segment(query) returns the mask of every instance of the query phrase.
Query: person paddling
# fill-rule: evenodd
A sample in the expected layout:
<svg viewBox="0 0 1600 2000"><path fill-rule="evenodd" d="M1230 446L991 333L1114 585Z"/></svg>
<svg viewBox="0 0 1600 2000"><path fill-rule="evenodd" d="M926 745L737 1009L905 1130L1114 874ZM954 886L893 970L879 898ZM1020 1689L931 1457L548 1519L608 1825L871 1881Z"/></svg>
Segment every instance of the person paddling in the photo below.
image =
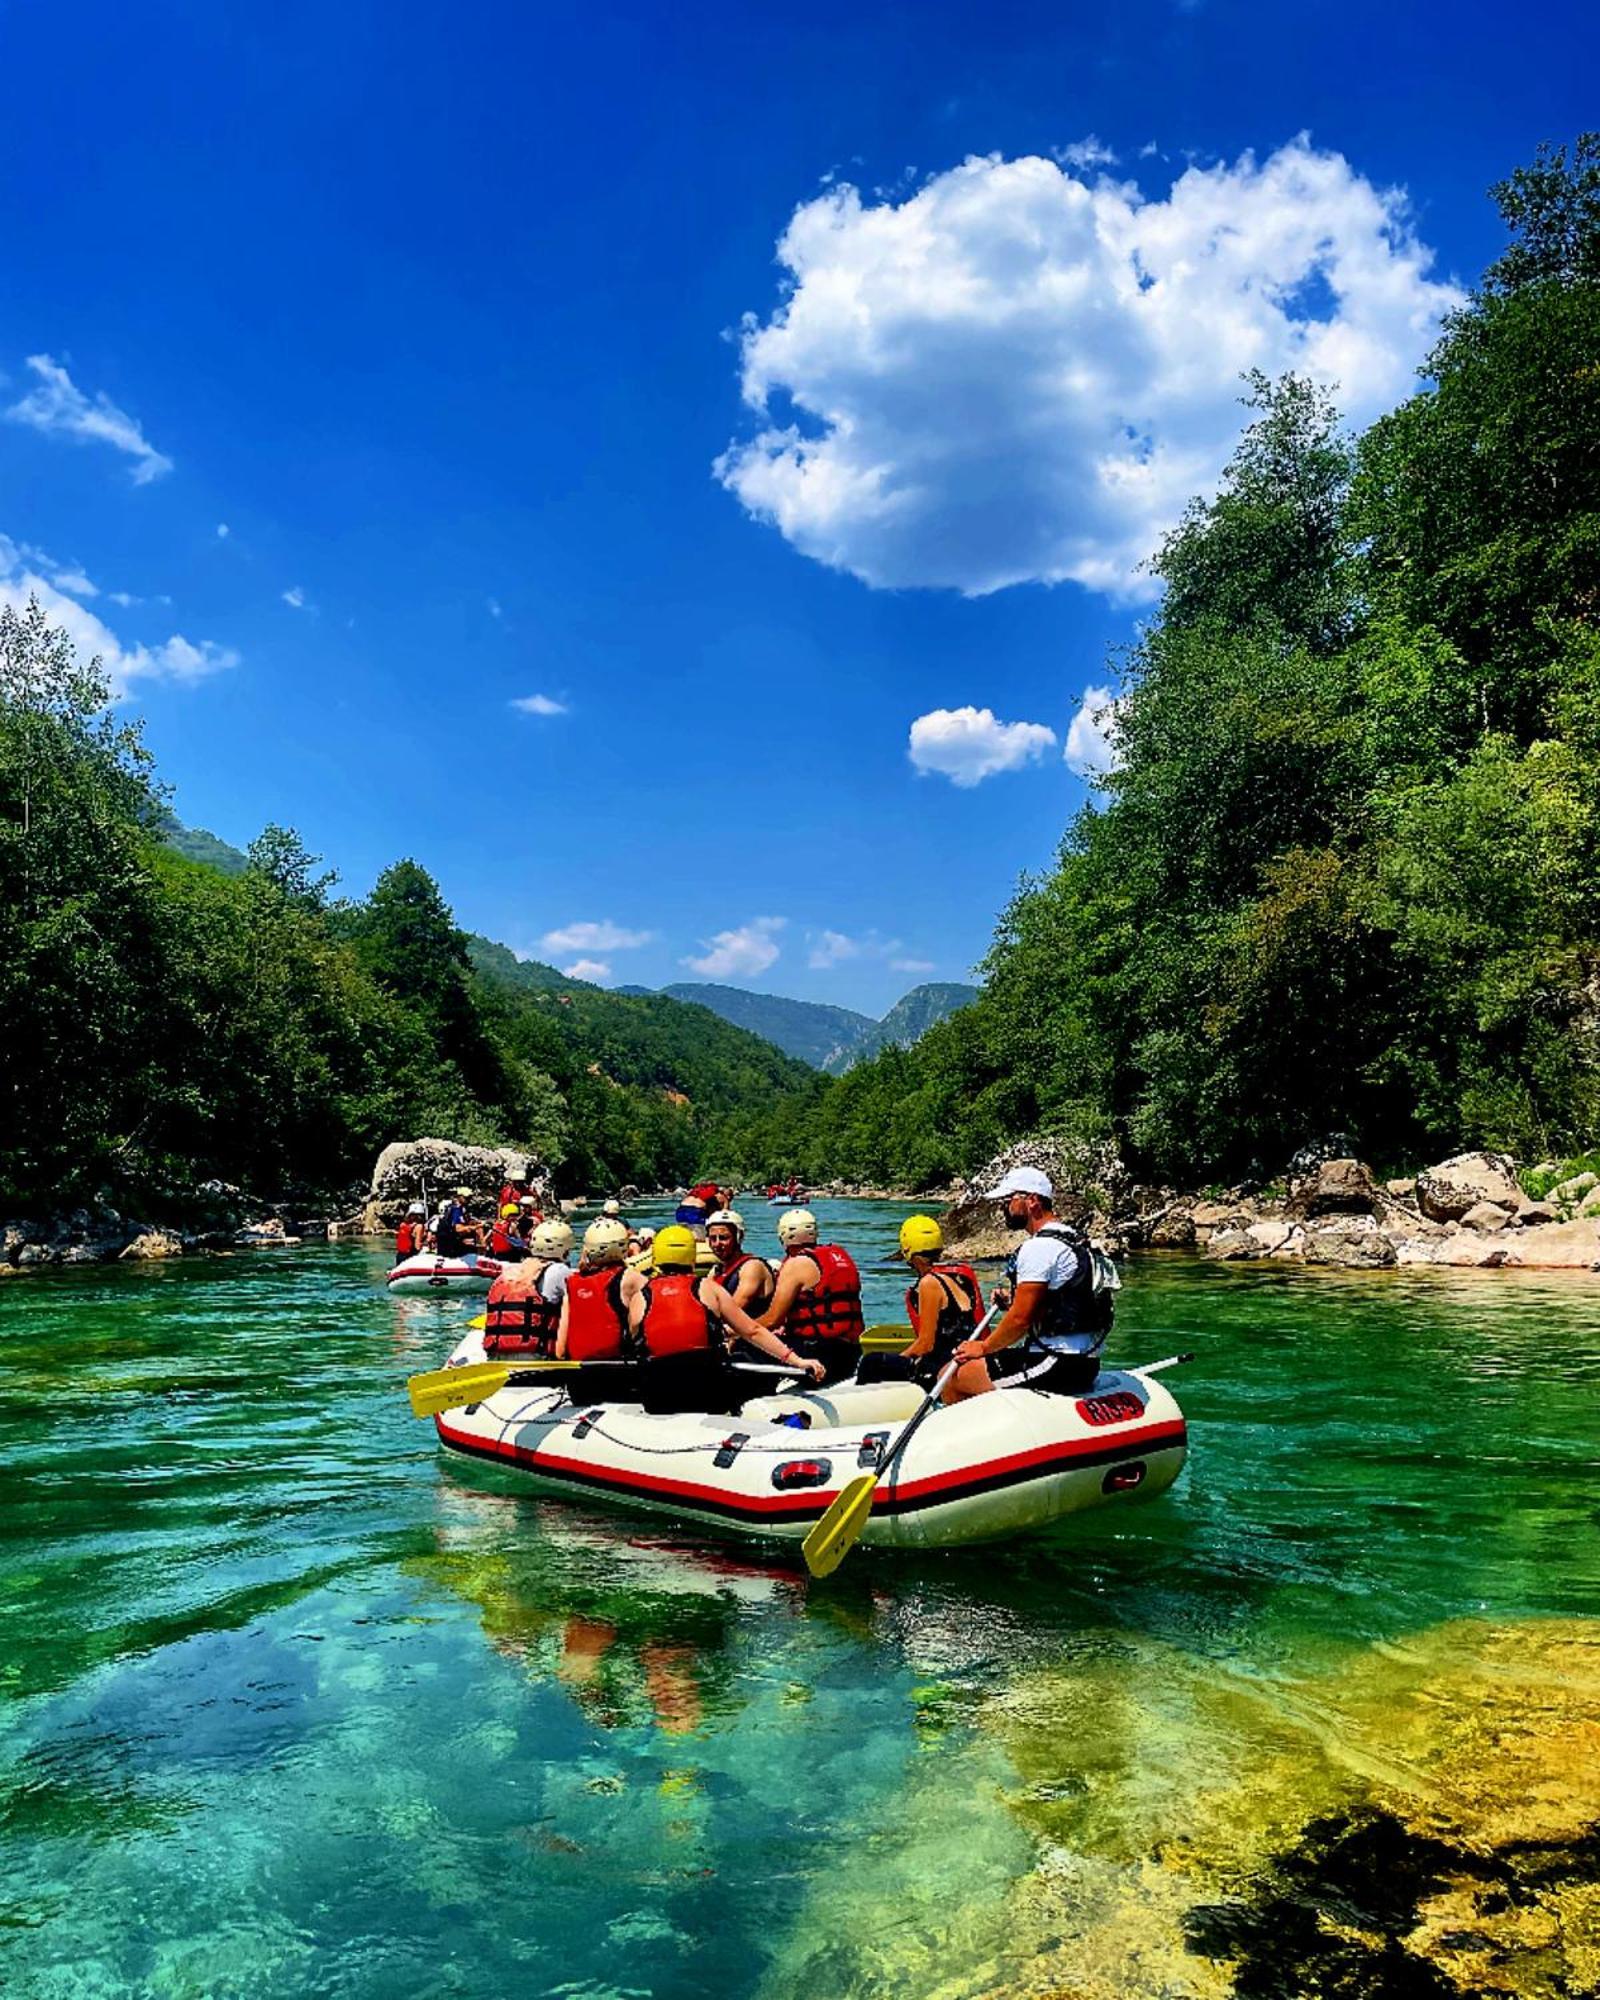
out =
<svg viewBox="0 0 1600 2000"><path fill-rule="evenodd" d="M435 1249L441 1258L454 1260L482 1248L481 1227L469 1217L465 1204L471 1199L472 1189L463 1186L456 1189L453 1197L442 1205L435 1227Z"/></svg>
<svg viewBox="0 0 1600 2000"><path fill-rule="evenodd" d="M653 1247L654 1269L629 1303L629 1325L643 1349L642 1397L646 1410L660 1415L690 1411L727 1412L736 1407L742 1393L735 1371L729 1365L725 1340L730 1333L820 1383L825 1372L820 1361L800 1359L785 1340L766 1330L741 1309L715 1277L696 1272L697 1242L688 1226L674 1224L658 1230Z"/></svg>
<svg viewBox="0 0 1600 2000"><path fill-rule="evenodd" d="M841 1380L855 1372L861 1357L860 1340L864 1327L859 1270L849 1252L837 1245L819 1243L817 1218L806 1208L792 1208L779 1217L776 1231L786 1254L776 1276L773 1298L759 1319L764 1328L781 1328L796 1353L823 1361L825 1383Z"/></svg>
<svg viewBox="0 0 1600 2000"><path fill-rule="evenodd" d="M1003 1317L982 1339L966 1339L955 1348L956 1374L942 1392L947 1404L1000 1388L1024 1387L1080 1396L1093 1387L1110 1315L1095 1312L1091 1256L1082 1236L1054 1214L1052 1181L1039 1169L1015 1168L985 1197L1003 1203L1007 1225L1026 1230L1028 1236L1008 1264L1015 1292Z"/></svg>
<svg viewBox="0 0 1600 2000"><path fill-rule="evenodd" d="M771 1299L775 1288L775 1274L765 1259L744 1249L745 1222L738 1211L729 1206L710 1213L706 1225L706 1242L717 1260L712 1275L744 1311L753 1315L761 1313Z"/></svg>

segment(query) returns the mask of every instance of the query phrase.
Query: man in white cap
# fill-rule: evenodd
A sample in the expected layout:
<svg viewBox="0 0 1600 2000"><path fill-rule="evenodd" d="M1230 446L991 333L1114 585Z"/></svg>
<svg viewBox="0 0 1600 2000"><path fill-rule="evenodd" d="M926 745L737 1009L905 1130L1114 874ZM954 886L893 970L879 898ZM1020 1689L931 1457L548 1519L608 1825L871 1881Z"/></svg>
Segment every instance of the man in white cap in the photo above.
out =
<svg viewBox="0 0 1600 2000"><path fill-rule="evenodd" d="M957 1372L942 1394L945 1402L954 1402L1001 1387L1026 1387L1080 1396L1092 1388L1107 1330L1094 1306L1092 1264L1086 1240L1053 1213L1053 1183L1037 1168L1013 1168L985 1197L1002 1203L1008 1227L1025 1229L1027 1237L1008 1263L1014 1295L1002 1319L983 1337L964 1341L954 1351Z"/></svg>

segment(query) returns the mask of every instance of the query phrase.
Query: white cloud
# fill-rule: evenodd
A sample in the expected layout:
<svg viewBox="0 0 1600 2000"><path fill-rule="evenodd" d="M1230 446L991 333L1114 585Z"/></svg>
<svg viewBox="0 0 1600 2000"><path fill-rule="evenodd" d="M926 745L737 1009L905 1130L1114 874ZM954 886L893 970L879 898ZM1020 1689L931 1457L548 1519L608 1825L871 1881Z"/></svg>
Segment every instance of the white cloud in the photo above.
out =
<svg viewBox="0 0 1600 2000"><path fill-rule="evenodd" d="M566 977L591 983L599 983L611 979L613 969L608 963L590 958L581 958L561 969Z"/></svg>
<svg viewBox="0 0 1600 2000"><path fill-rule="evenodd" d="M518 712L541 717L553 717L569 713L568 704L541 693L513 699L509 705Z"/></svg>
<svg viewBox="0 0 1600 2000"><path fill-rule="evenodd" d="M487 609L490 616L497 621L502 621L504 616L503 607L495 597L489 597L486 601Z"/></svg>
<svg viewBox="0 0 1600 2000"><path fill-rule="evenodd" d="M916 958L894 958L889 961L891 969L902 972L916 974L930 972L935 969L935 961Z"/></svg>
<svg viewBox="0 0 1600 2000"><path fill-rule="evenodd" d="M190 684L238 665L240 655L233 649L208 640L194 642L177 633L156 646L124 645L104 622L76 597L61 590L33 565L41 560L39 550L24 550L0 534L0 601L21 613L32 596L40 602L51 622L68 632L81 662L99 654L117 696L124 696L139 679ZM59 570L43 558L43 569Z"/></svg>
<svg viewBox="0 0 1600 2000"><path fill-rule="evenodd" d="M546 933L539 942L543 949L554 953L611 951L639 948L654 940L654 931L626 929L608 920L575 922Z"/></svg>
<svg viewBox="0 0 1600 2000"><path fill-rule="evenodd" d="M225 522L217 523L216 532L217 538L222 539L227 539L231 531L229 525Z"/></svg>
<svg viewBox="0 0 1600 2000"><path fill-rule="evenodd" d="M813 970L827 970L838 964L860 956L862 951L861 944L847 935L831 930L823 930L813 943L808 955L808 967Z"/></svg>
<svg viewBox="0 0 1600 2000"><path fill-rule="evenodd" d="M705 978L752 977L765 972L779 957L780 949L774 938L787 922L783 917L758 917L743 926L717 933L712 938L701 940L704 955L684 957L680 962Z"/></svg>
<svg viewBox="0 0 1600 2000"><path fill-rule="evenodd" d="M1296 369L1337 388L1347 416L1362 423L1407 394L1441 315L1460 295L1427 277L1433 255L1413 234L1403 194L1368 183L1340 154L1315 151L1303 137L1269 156L1182 172L1164 199L1147 201L1133 184L1082 180L1047 158L972 158L902 198L873 205L843 183L798 208L779 244L787 296L766 322L747 314L740 336L743 395L762 427L718 458L715 473L753 515L773 523L798 550L877 587L940 586L978 595L1020 582L1072 580L1118 597L1150 594L1140 569L1191 496L1212 490L1242 423L1240 375Z"/></svg>
<svg viewBox="0 0 1600 2000"><path fill-rule="evenodd" d="M1054 156L1059 162L1082 169L1117 164L1118 155L1093 133L1080 140L1056 149Z"/></svg>
<svg viewBox="0 0 1600 2000"><path fill-rule="evenodd" d="M288 606L297 610L306 608L305 593L301 587L294 586L282 591L282 601Z"/></svg>
<svg viewBox="0 0 1600 2000"><path fill-rule="evenodd" d="M1089 686L1084 691L1069 727L1063 759L1074 772L1083 777L1098 775L1114 769L1119 761L1115 733L1116 699L1111 688L1104 686Z"/></svg>
<svg viewBox="0 0 1600 2000"><path fill-rule="evenodd" d="M82 599L93 599L99 595L98 589L80 568L72 568L52 575L50 581L55 588ZM120 601L120 594L113 595L113 602Z"/></svg>
<svg viewBox="0 0 1600 2000"><path fill-rule="evenodd" d="M1041 758L1057 742L1054 730L1034 722L1000 722L989 707L977 708L969 705L956 709L936 709L913 720L909 735L908 757L920 774L940 773L960 787L969 788L998 773L1018 769Z"/></svg>
<svg viewBox="0 0 1600 2000"><path fill-rule="evenodd" d="M27 366L39 380L31 391L5 411L5 417L48 435L58 435L84 442L104 442L134 459L131 476L136 486L149 483L172 470L172 461L154 448L145 438L138 422L100 393L91 399L73 383L66 368L47 354L27 356Z"/></svg>

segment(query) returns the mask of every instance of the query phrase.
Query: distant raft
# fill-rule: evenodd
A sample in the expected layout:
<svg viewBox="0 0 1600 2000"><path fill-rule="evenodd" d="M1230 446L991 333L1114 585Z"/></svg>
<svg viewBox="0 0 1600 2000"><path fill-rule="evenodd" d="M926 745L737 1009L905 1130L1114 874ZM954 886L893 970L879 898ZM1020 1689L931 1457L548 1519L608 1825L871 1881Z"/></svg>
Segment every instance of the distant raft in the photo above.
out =
<svg viewBox="0 0 1600 2000"><path fill-rule="evenodd" d="M914 1385L895 1383L760 1396L735 1415L649 1415L636 1403L572 1403L562 1389L540 1384L507 1387L481 1403L435 1417L441 1443L452 1453L504 1469L531 1489L666 1513L692 1523L799 1541L822 1516L848 1480L880 1463L922 1400ZM1186 1460L1186 1427L1180 1408L1162 1383L1133 1371L1109 1371L1081 1398L1010 1388L934 1412L916 1433L877 1497L861 1539L867 1545L931 1549L1010 1538L1082 1511L1152 1498L1169 1488ZM484 1359L476 1334L457 1348L453 1364Z"/></svg>
<svg viewBox="0 0 1600 2000"><path fill-rule="evenodd" d="M396 1264L386 1277L387 1289L394 1294L486 1294L502 1269L501 1263L490 1257L470 1253L458 1258L444 1258L429 1254L414 1256Z"/></svg>

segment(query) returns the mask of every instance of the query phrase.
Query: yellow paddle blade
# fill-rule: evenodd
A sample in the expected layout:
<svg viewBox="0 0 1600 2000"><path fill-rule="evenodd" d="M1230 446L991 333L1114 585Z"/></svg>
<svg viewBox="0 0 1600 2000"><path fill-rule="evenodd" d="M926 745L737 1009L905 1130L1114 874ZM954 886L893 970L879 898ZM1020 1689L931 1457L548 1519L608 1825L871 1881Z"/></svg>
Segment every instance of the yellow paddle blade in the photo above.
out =
<svg viewBox="0 0 1600 2000"><path fill-rule="evenodd" d="M482 1313L471 1318L467 1323L469 1331L481 1331L485 1329L487 1324L487 1313Z"/></svg>
<svg viewBox="0 0 1600 2000"><path fill-rule="evenodd" d="M416 1418L426 1418L446 1410L480 1401L506 1385L511 1369L509 1363L482 1363L421 1373L410 1378L407 1385L411 1407Z"/></svg>
<svg viewBox="0 0 1600 2000"><path fill-rule="evenodd" d="M849 1481L826 1512L808 1533L802 1544L802 1552L809 1572L816 1577L828 1576L837 1568L859 1537L871 1512L877 1485L876 1473L861 1473Z"/></svg>
<svg viewBox="0 0 1600 2000"><path fill-rule="evenodd" d="M866 1328L861 1338L862 1349L866 1352L899 1352L909 1345L913 1337L909 1324L882 1323Z"/></svg>

